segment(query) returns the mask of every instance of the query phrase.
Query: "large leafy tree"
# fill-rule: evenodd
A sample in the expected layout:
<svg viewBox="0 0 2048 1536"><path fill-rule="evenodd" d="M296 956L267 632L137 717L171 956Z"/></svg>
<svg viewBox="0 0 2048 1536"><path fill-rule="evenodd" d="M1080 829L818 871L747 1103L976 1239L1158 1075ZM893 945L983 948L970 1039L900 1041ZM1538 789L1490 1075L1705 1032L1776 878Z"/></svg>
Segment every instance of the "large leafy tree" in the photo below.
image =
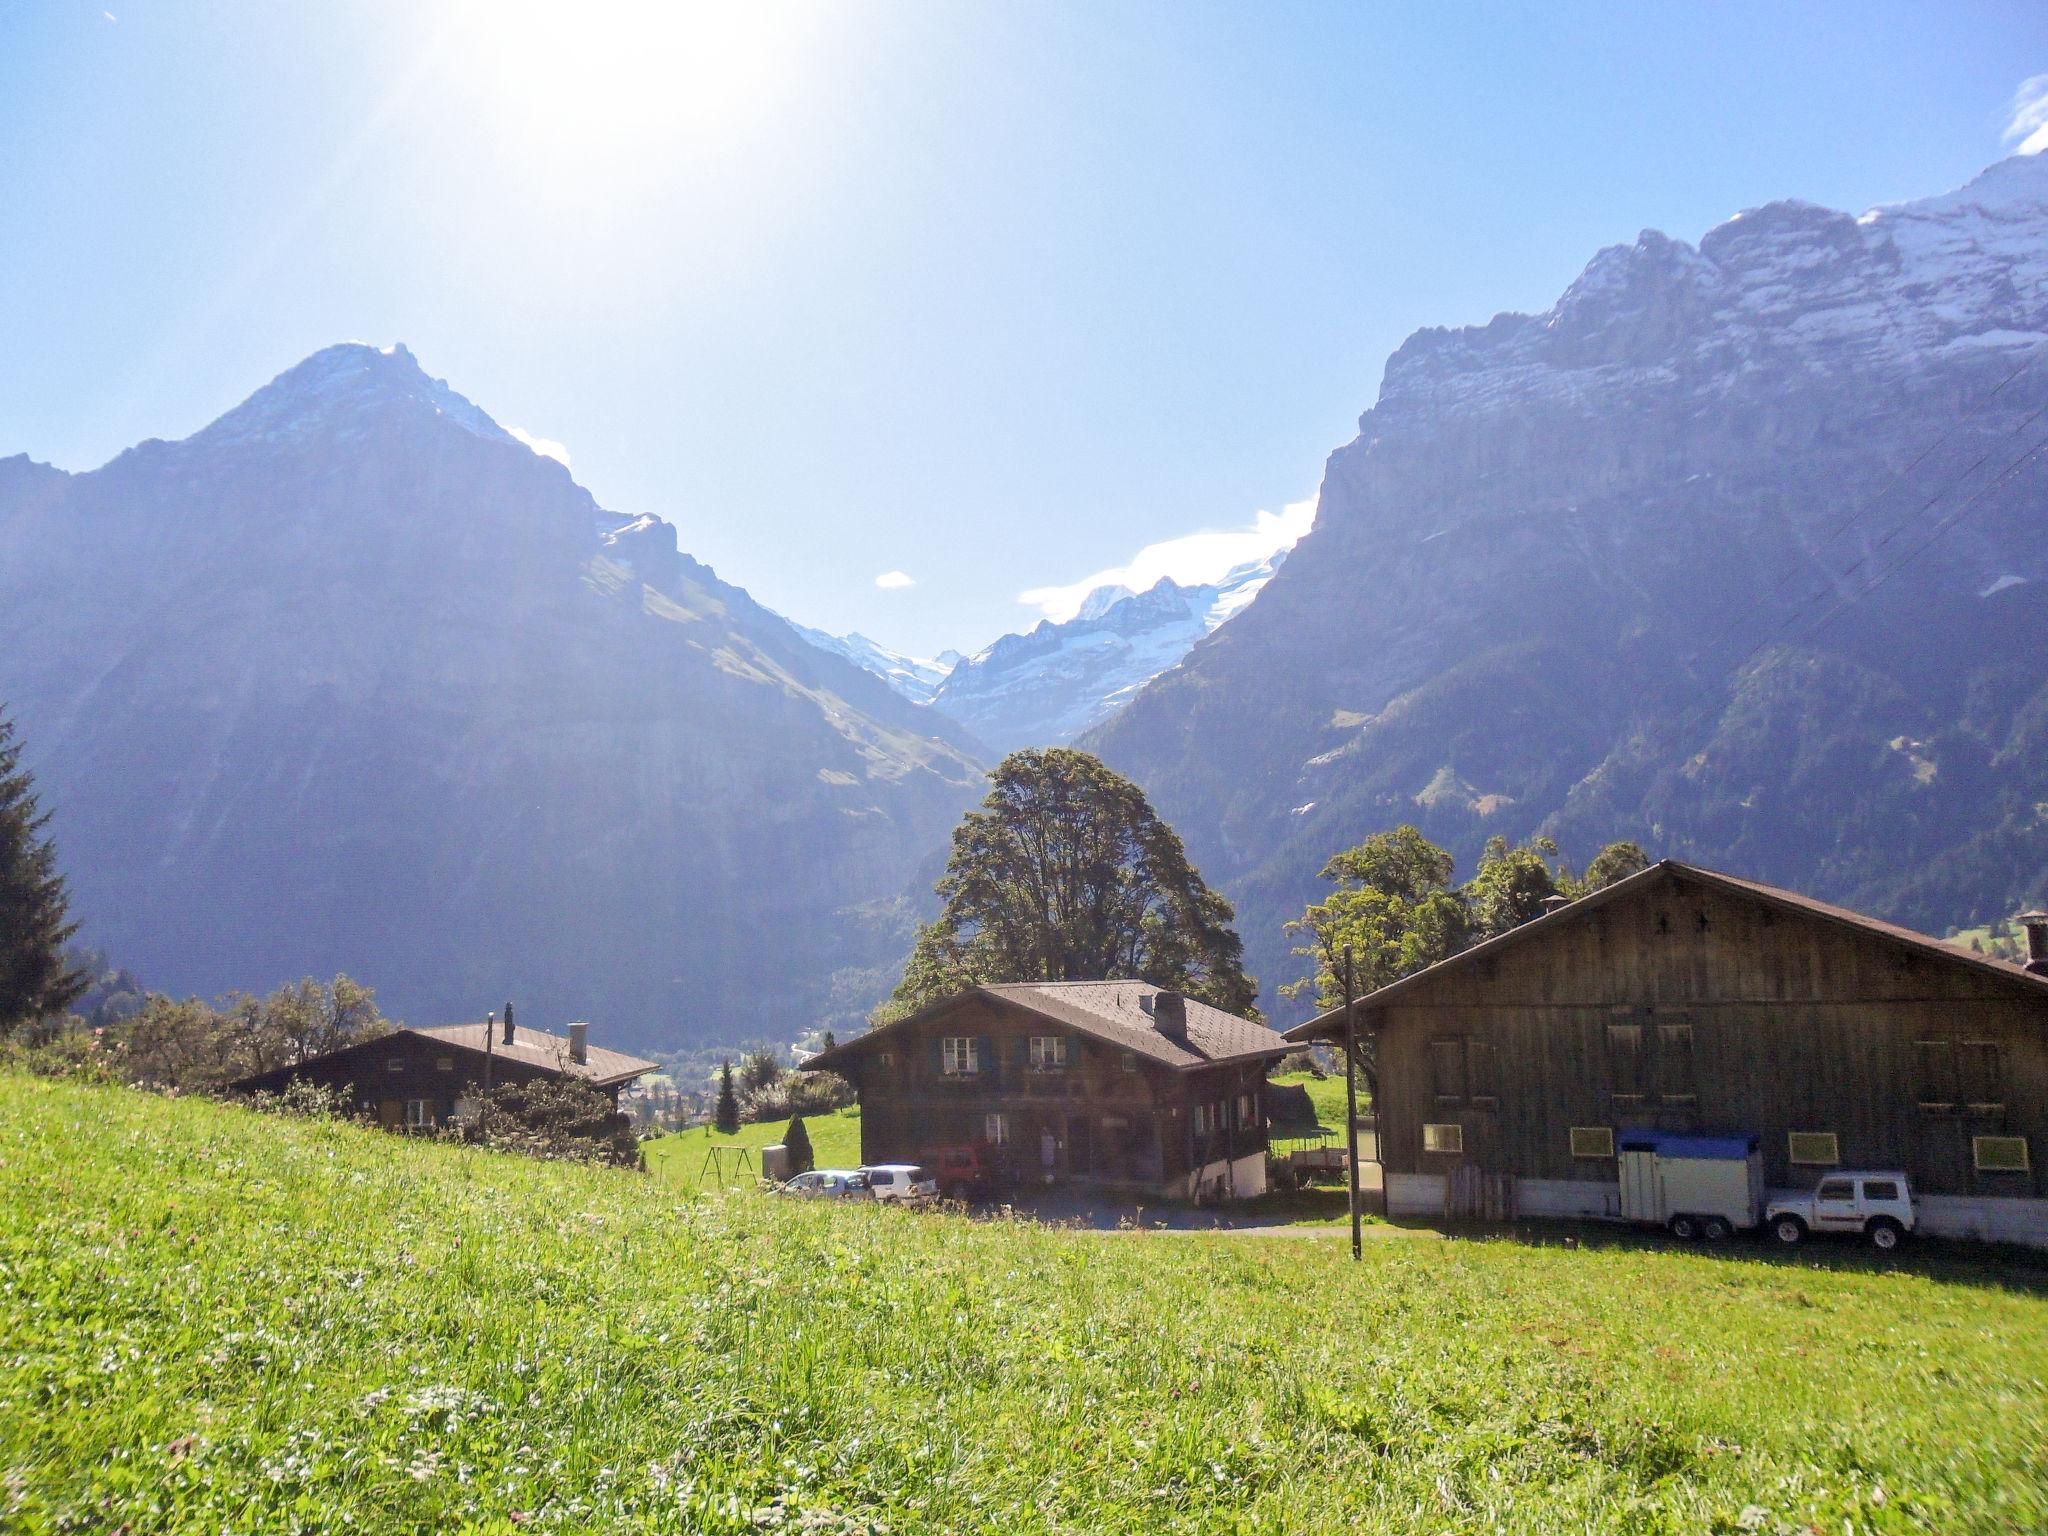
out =
<svg viewBox="0 0 2048 1536"><path fill-rule="evenodd" d="M1244 973L1231 905L1192 868L1179 837L1157 816L1139 789L1088 754L1063 747L1017 752L997 766L987 800L956 828L946 871L937 888L945 903L939 919L923 930L894 998L900 1007L917 1007L976 982L1093 980L1130 976L1183 992L1235 1013L1255 1017L1256 984Z"/></svg>
<svg viewBox="0 0 2048 1536"><path fill-rule="evenodd" d="M1574 882L1565 866L1549 862L1558 856L1557 844L1541 834L1520 845L1510 845L1505 837L1497 835L1487 840L1475 875L1464 890L1472 940L1476 942L1506 932L1544 913L1544 903L1551 897L1574 894Z"/></svg>
<svg viewBox="0 0 2048 1536"><path fill-rule="evenodd" d="M1578 895L1590 894L1649 868L1651 861L1638 843L1624 840L1612 843L1603 848L1588 865L1573 894Z"/></svg>
<svg viewBox="0 0 2048 1536"><path fill-rule="evenodd" d="M69 920L67 895L51 841L45 834L50 813L40 810L31 775L21 762L21 747L11 721L0 713L0 1036L64 1011L87 989L91 975L66 957L66 945L78 926Z"/></svg>
<svg viewBox="0 0 2048 1536"><path fill-rule="evenodd" d="M1453 858L1410 824L1374 835L1332 857L1320 874L1338 888L1285 927L1303 940L1293 951L1314 961L1308 976L1282 989L1285 996L1312 996L1321 1008L1337 1007L1343 1000L1343 961L1348 949L1352 960L1356 994L1360 996L1449 956L1464 945L1468 920L1462 895L1452 887Z"/></svg>

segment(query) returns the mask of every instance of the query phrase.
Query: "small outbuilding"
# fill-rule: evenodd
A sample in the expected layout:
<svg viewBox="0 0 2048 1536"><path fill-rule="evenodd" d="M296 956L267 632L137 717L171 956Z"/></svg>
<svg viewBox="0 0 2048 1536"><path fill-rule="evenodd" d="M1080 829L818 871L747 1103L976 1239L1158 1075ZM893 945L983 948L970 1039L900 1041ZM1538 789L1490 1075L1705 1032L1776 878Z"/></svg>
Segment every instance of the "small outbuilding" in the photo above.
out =
<svg viewBox="0 0 2048 1536"><path fill-rule="evenodd" d="M823 1053L806 1066L840 1073L854 1083L860 1097L863 1163L919 1162L941 1147L974 1146L999 1181L1014 1185L1076 1183L1166 1198L1245 1197L1266 1191L1266 1071L1290 1049L1276 1030L1142 981L978 985Z"/></svg>
<svg viewBox="0 0 2048 1536"><path fill-rule="evenodd" d="M501 1024L496 1020L428 1028L397 1027L382 1035L284 1067L246 1077L228 1086L235 1092L280 1092L294 1082L314 1083L347 1095L354 1109L393 1129L433 1130L466 1113L475 1093L484 1088L550 1077L580 1082L610 1096L615 1105L621 1088L656 1068L657 1063L589 1044L587 1023L568 1024L566 1036L515 1027L509 1015Z"/></svg>
<svg viewBox="0 0 2048 1536"><path fill-rule="evenodd" d="M1370 994L1355 1005L1357 1034L1374 1070L1388 1212L1440 1216L1483 1206L1533 1216L1622 1216L1621 1150L1633 1132L1756 1136L1763 1180L1772 1188L1810 1188L1835 1167L1909 1170L1924 1232L2048 1244L2048 1207L2040 1161L2048 1146L2048 916L2029 913L2030 964L2003 961L1782 889L1669 860ZM1288 1032L1294 1041L1343 1040L1341 1008Z"/></svg>

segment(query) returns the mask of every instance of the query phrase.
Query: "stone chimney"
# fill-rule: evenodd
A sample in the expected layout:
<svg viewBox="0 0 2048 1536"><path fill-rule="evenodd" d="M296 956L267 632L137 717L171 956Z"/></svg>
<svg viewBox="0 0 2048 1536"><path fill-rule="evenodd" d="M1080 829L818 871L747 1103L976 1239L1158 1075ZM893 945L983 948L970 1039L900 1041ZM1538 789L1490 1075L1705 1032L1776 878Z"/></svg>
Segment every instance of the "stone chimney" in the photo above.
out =
<svg viewBox="0 0 2048 1536"><path fill-rule="evenodd" d="M1167 1038L1185 1044L1187 1037L1187 1021L1186 1000L1180 993L1162 990L1153 997L1151 1009L1155 1024L1161 1034Z"/></svg>
<svg viewBox="0 0 2048 1536"><path fill-rule="evenodd" d="M588 1038L589 1026L588 1022L572 1022L567 1025L570 1060L577 1065L586 1064L588 1060Z"/></svg>
<svg viewBox="0 0 2048 1536"><path fill-rule="evenodd" d="M512 1004L508 1001L503 1018L503 1026L502 1043L509 1046L515 1042L515 1028Z"/></svg>
<svg viewBox="0 0 2048 1536"><path fill-rule="evenodd" d="M2048 975L2048 911L2035 910L2020 914L2015 920L2027 933L2027 959L2024 966L2031 974Z"/></svg>

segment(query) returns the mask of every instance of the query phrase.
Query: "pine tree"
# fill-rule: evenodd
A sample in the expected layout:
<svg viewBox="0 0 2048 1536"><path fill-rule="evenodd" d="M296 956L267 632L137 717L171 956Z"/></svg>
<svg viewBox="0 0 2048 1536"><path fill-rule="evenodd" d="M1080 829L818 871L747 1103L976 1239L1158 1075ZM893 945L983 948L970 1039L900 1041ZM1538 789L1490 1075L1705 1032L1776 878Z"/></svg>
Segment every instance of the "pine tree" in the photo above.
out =
<svg viewBox="0 0 2048 1536"><path fill-rule="evenodd" d="M68 907L64 882L57 870L53 843L43 835L50 813L39 810L31 774L20 764L21 750L11 721L0 714L0 1036L64 1010L83 993L91 978L65 959L65 947L78 925L67 920Z"/></svg>
<svg viewBox="0 0 2048 1536"><path fill-rule="evenodd" d="M789 1171L792 1176L813 1170L815 1163L815 1154L803 1118L800 1114L792 1116L783 1140L789 1159Z"/></svg>
<svg viewBox="0 0 2048 1536"><path fill-rule="evenodd" d="M734 1084L733 1069L729 1059L722 1063L720 1086L714 1116L714 1127L719 1134L732 1135L738 1131L740 1123L740 1111Z"/></svg>

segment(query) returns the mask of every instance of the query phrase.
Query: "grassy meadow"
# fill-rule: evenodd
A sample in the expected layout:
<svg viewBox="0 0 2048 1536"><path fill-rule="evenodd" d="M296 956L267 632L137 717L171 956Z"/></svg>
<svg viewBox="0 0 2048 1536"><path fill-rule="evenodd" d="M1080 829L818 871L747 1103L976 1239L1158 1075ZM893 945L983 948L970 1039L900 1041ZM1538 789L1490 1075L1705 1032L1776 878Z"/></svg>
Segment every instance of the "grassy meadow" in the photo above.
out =
<svg viewBox="0 0 2048 1536"><path fill-rule="evenodd" d="M753 1184L760 1175L760 1149L782 1142L789 1123L784 1119L742 1126L730 1136L704 1125L669 1134L643 1144L649 1171L662 1185L692 1190ZM822 1115L804 1117L817 1168L857 1168L860 1164L860 1121L857 1107ZM730 1150L721 1152L718 1163L706 1162L712 1148L747 1147L751 1161L743 1169Z"/></svg>
<svg viewBox="0 0 2048 1536"><path fill-rule="evenodd" d="M1462 1240L1376 1242L1355 1267L1344 1245L1309 1239L1092 1234L711 1189L118 1090L0 1075L0 1528L10 1532L1113 1532L2036 1532L2048 1528L2048 1302L2029 1280L1927 1249L1888 1268L1850 1247L1802 1256Z"/></svg>

